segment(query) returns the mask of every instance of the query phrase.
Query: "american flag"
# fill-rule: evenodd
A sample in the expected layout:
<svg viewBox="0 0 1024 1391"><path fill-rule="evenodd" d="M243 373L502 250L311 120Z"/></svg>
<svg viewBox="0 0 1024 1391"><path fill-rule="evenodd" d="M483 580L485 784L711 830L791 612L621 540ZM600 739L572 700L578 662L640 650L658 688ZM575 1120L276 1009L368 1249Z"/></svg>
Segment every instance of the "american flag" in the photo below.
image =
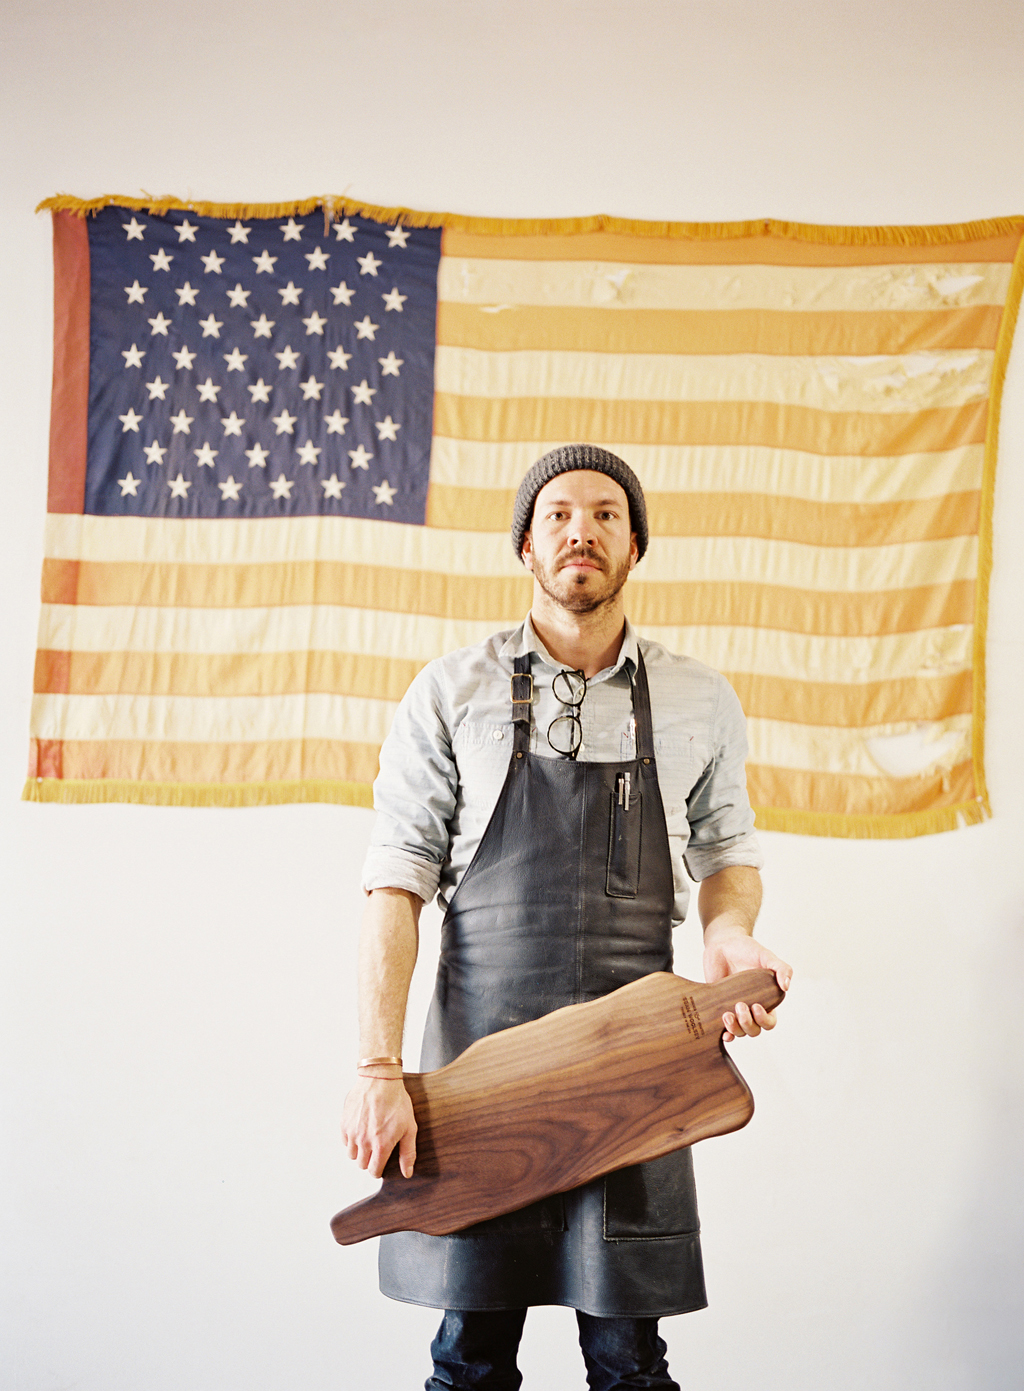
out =
<svg viewBox="0 0 1024 1391"><path fill-rule="evenodd" d="M748 788L762 827L818 834L904 836L945 829L984 817L984 639L1000 392L1024 280L1021 218L937 228L819 228L764 222L716 227L589 220L525 225L341 204L328 218L314 202L271 209L55 199L55 359L46 552L27 798L225 805L309 799L369 804L379 747L406 685L428 659L521 621L532 589L507 540L514 491L529 465L553 445L584 440L608 446L633 466L647 492L652 544L626 591L627 612L641 633L718 668L736 687L749 720Z"/></svg>

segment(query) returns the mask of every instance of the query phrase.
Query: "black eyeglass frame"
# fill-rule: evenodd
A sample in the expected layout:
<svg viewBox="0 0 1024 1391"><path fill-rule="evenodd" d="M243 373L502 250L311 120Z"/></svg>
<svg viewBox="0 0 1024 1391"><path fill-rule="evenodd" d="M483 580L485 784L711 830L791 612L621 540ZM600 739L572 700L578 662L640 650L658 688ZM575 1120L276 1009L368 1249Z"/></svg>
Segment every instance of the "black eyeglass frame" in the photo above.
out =
<svg viewBox="0 0 1024 1391"><path fill-rule="evenodd" d="M564 669L555 674L552 685L553 693L560 703L570 707L568 713L557 716L549 725L546 736L550 747L557 753L571 760L576 760L583 738L580 709L587 690L587 678L582 670ZM568 729L568 748L561 747L552 737L552 731L563 726ZM568 694L563 696L558 689L560 681Z"/></svg>

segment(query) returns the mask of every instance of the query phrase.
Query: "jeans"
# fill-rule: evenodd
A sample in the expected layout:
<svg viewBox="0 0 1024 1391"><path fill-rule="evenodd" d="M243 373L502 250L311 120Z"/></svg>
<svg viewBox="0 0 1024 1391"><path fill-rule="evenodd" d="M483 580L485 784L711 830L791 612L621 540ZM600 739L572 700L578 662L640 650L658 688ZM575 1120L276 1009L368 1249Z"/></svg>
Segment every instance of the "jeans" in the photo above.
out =
<svg viewBox="0 0 1024 1391"><path fill-rule="evenodd" d="M447 1310L431 1346L435 1370L425 1384L425 1391L440 1391L451 1387L461 1391L517 1391L523 1381L515 1360L526 1316L526 1308L491 1312ZM664 1391L680 1391L677 1383L670 1377L665 1359L666 1345L658 1334L658 1318L597 1317L578 1311L579 1339L591 1391L617 1391L621 1388L660 1388Z"/></svg>

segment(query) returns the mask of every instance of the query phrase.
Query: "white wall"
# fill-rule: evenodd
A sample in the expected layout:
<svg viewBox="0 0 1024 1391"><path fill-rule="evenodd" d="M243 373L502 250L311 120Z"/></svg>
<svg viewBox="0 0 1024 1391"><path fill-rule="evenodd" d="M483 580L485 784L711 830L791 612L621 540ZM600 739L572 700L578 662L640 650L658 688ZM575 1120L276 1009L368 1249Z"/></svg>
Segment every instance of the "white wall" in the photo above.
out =
<svg viewBox="0 0 1024 1391"><path fill-rule="evenodd" d="M21 802L44 510L50 357L50 227L32 206L54 191L276 200L342 190L369 201L499 215L612 214L694 220L776 217L835 223L927 223L1024 212L1024 11L1017 0L734 0L716 5L635 0L421 0L133 5L95 0L5 6L3 50L2 502L3 669L0 783L6 951L2 985L5 1286L1 1391L312 1391L421 1385L435 1313L388 1303L375 1290L373 1246L337 1249L326 1226L332 1212L369 1188L340 1156L336 1120L354 1052L353 971L360 866L370 814L326 806L221 811L28 805ZM1019 1309L1022 1275L1020 982L1024 965L1024 754L1018 693L1024 676L1024 364L1019 347L1007 382L990 629L989 774L996 817L984 826L907 843L861 843L769 836L763 937L797 965L797 981L775 1036L734 1049L760 1104L751 1128L697 1150L711 1309L664 1324L683 1385L780 1391L1015 1388L1024 1360ZM582 1388L570 1313L541 1309L530 1318L521 1361L531 1388ZM678 969L697 973L691 935Z"/></svg>

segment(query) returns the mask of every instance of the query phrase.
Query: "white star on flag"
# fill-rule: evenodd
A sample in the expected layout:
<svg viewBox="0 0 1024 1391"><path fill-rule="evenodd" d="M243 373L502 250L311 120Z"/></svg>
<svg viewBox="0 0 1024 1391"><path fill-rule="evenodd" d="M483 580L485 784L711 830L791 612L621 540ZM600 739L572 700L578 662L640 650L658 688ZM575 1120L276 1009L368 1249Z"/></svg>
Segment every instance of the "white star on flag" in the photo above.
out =
<svg viewBox="0 0 1024 1391"><path fill-rule="evenodd" d="M294 486L294 481L288 480L282 472L277 479L271 481L270 486L274 497L279 499L281 498L290 499L291 490Z"/></svg>
<svg viewBox="0 0 1024 1391"><path fill-rule="evenodd" d="M266 460L269 456L269 451L264 449L258 442L251 449L243 451L249 459L249 467L252 468L258 467L265 468L266 464Z"/></svg>
<svg viewBox="0 0 1024 1391"><path fill-rule="evenodd" d="M352 392L353 404L359 404L372 405L371 399L378 389L369 387L367 380L364 378L360 383L352 388Z"/></svg>
<svg viewBox="0 0 1024 1391"><path fill-rule="evenodd" d="M218 255L215 251L211 251L207 255L200 257L204 265L206 273L219 273L224 262L224 258Z"/></svg>
<svg viewBox="0 0 1024 1391"><path fill-rule="evenodd" d="M386 232L390 248L398 247L404 250L410 233L399 224Z"/></svg>
<svg viewBox="0 0 1024 1391"><path fill-rule="evenodd" d="M273 353L279 359L279 365L281 370L297 368L299 359L299 355L292 350L289 345L283 351Z"/></svg>
<svg viewBox="0 0 1024 1391"><path fill-rule="evenodd" d="M142 359L146 355L145 351L140 351L133 341L130 350L122 350L122 354L125 358L125 367L142 367Z"/></svg>
<svg viewBox="0 0 1024 1391"><path fill-rule="evenodd" d="M311 440L307 439L306 443L296 450L302 465L312 464L316 465L321 448L314 446Z"/></svg>
<svg viewBox="0 0 1024 1391"><path fill-rule="evenodd" d="M404 360L396 358L394 351L392 349L387 357L378 359L382 370L382 376L399 376L399 369L403 364Z"/></svg>
<svg viewBox="0 0 1024 1391"><path fill-rule="evenodd" d="M151 400L157 399L164 400L170 384L162 381L161 377L158 375L154 380L146 383L150 401Z"/></svg>
<svg viewBox="0 0 1024 1391"><path fill-rule="evenodd" d="M299 305L302 291L302 287L296 287L291 279L286 287L277 290L282 299L282 307L289 305Z"/></svg>
<svg viewBox="0 0 1024 1391"><path fill-rule="evenodd" d="M400 424L393 421L389 414L383 421L375 422L375 428L377 429L379 441L388 440L393 441L397 441L397 431L401 428Z"/></svg>
<svg viewBox="0 0 1024 1391"><path fill-rule="evenodd" d="M285 409L280 414L271 418L276 427L276 433L279 435L283 433L292 434L294 426L297 416L289 414Z"/></svg>
<svg viewBox="0 0 1024 1391"><path fill-rule="evenodd" d="M206 402L216 402L218 394L222 388L221 386L213 383L212 378L208 376L205 382L198 384L199 400Z"/></svg>
<svg viewBox="0 0 1024 1391"><path fill-rule="evenodd" d="M203 446L199 449L193 451L197 458L198 466L205 466L213 468L215 459L218 451L212 449L208 442L204 442Z"/></svg>
<svg viewBox="0 0 1024 1391"><path fill-rule="evenodd" d="M238 500L242 484L233 479L233 475L229 475L228 479L219 481L217 485L221 492L223 501L233 500Z"/></svg>
<svg viewBox="0 0 1024 1391"><path fill-rule="evenodd" d="M152 262L155 271L168 271L171 263L174 258L161 247L156 254L150 254L150 259Z"/></svg>
<svg viewBox="0 0 1024 1391"><path fill-rule="evenodd" d="M361 469L366 470L368 467L368 463L373 457L372 453L367 452L361 444L357 449L348 451L351 462L350 467L353 469Z"/></svg>
<svg viewBox="0 0 1024 1391"><path fill-rule="evenodd" d="M305 258L309 264L310 270L326 270L329 257L322 249L318 248L312 252L305 254Z"/></svg>
<svg viewBox="0 0 1024 1391"><path fill-rule="evenodd" d="M343 434L349 418L342 416L338 408L332 414L324 417L324 423L326 424L329 434Z"/></svg>
<svg viewBox="0 0 1024 1391"><path fill-rule="evenodd" d="M161 310L156 317L148 320L153 335L158 335L167 336L167 331L171 323L170 319L165 318Z"/></svg>
<svg viewBox="0 0 1024 1391"><path fill-rule="evenodd" d="M264 250L258 257L251 257L255 265L257 273L272 273L275 263L278 258L270 255L268 251Z"/></svg>
<svg viewBox="0 0 1024 1391"><path fill-rule="evenodd" d="M342 490L346 486L344 482L340 481L335 473L328 479L320 479L320 485L324 490L325 499L330 498L340 499Z"/></svg>
<svg viewBox="0 0 1024 1391"><path fill-rule="evenodd" d="M127 295L127 303L143 303L148 287L142 287L137 278L132 285L124 287Z"/></svg>
<svg viewBox="0 0 1024 1391"><path fill-rule="evenodd" d="M250 384L247 388L252 398L253 403L260 402L269 403L271 387L265 383L261 376L255 384Z"/></svg>
<svg viewBox="0 0 1024 1391"><path fill-rule="evenodd" d="M343 370L347 369L349 361L353 354L346 353L343 348L339 347L337 349L329 350L328 356L332 369L338 368Z"/></svg>
<svg viewBox="0 0 1024 1391"><path fill-rule="evenodd" d="M360 266L360 275L370 275L376 277L378 267L384 263L381 260L375 257L371 251L364 256L355 258Z"/></svg>
<svg viewBox="0 0 1024 1391"><path fill-rule="evenodd" d="M195 236L198 226L190 224L187 219L177 226L180 244L186 241L195 243Z"/></svg>
<svg viewBox="0 0 1024 1391"><path fill-rule="evenodd" d="M392 291L382 295L382 299L385 301L386 311L392 311L403 312L402 306L408 297L399 293L397 287L393 287Z"/></svg>
<svg viewBox="0 0 1024 1391"><path fill-rule="evenodd" d="M349 306L355 292L354 289L350 289L344 280L335 287L331 287L331 292L334 297L334 304Z"/></svg>
<svg viewBox="0 0 1024 1391"><path fill-rule="evenodd" d="M135 479L130 470L125 477L117 480L121 488L121 496L131 495L132 496L137 496L138 486L142 479Z"/></svg>
<svg viewBox="0 0 1024 1391"><path fill-rule="evenodd" d="M191 287L190 282L186 281L184 285L174 291L178 297L179 306L189 305L195 306L198 289Z"/></svg>
<svg viewBox="0 0 1024 1391"><path fill-rule="evenodd" d="M168 485L171 490L171 496L176 497L187 498L188 490L191 485L190 481L185 480L180 470L177 476L174 480L169 480Z"/></svg>
<svg viewBox="0 0 1024 1391"><path fill-rule="evenodd" d="M172 353L178 369L191 370L194 360L197 355L194 351L190 351L187 346L183 346L180 350Z"/></svg>
<svg viewBox="0 0 1024 1391"><path fill-rule="evenodd" d="M245 418L239 418L233 409L229 416L220 418L223 427L225 436L236 436L241 437L242 433L242 427L245 423Z"/></svg>
<svg viewBox="0 0 1024 1391"><path fill-rule="evenodd" d="M194 418L186 415L182 408L176 416L171 416L170 420L174 428L173 434L183 433L187 435L190 433L190 426Z"/></svg>
<svg viewBox="0 0 1024 1391"><path fill-rule="evenodd" d="M283 235L283 241L301 241L301 234L305 224L297 224L294 217L290 217L288 223L279 225Z"/></svg>
<svg viewBox="0 0 1024 1391"><path fill-rule="evenodd" d="M127 233L127 240L137 239L143 242L143 230L146 224L140 224L134 215L130 222L121 224Z"/></svg>
<svg viewBox="0 0 1024 1391"><path fill-rule="evenodd" d="M203 338L210 337L219 338L220 334L219 332L223 321L217 321L212 312L207 319L198 321L203 331Z"/></svg>
<svg viewBox="0 0 1024 1391"><path fill-rule="evenodd" d="M349 221L346 216L342 223L334 223L334 228L337 240L340 241L354 242L355 227Z"/></svg>
<svg viewBox="0 0 1024 1391"><path fill-rule="evenodd" d="M320 316L315 310L309 317L303 318L302 322L306 325L307 336L316 335L322 336L324 327L328 321L325 317Z"/></svg>
<svg viewBox="0 0 1024 1391"><path fill-rule="evenodd" d="M264 337L268 339L272 339L272 331L275 321L268 320L265 313L261 313L260 319L251 321L251 325L254 331L254 337L259 338Z"/></svg>
<svg viewBox="0 0 1024 1391"><path fill-rule="evenodd" d="M248 244L248 238L251 228L242 225L239 219L232 227L227 229L232 244L242 243L243 244Z"/></svg>
<svg viewBox="0 0 1024 1391"><path fill-rule="evenodd" d="M163 455L168 452L166 447L162 447L158 442L155 441L144 447L144 451L148 464L162 464Z"/></svg>
<svg viewBox="0 0 1024 1391"><path fill-rule="evenodd" d="M231 306L236 307L247 308L247 300L253 292L244 289L239 281L233 290L230 289L226 292Z"/></svg>
<svg viewBox="0 0 1024 1391"><path fill-rule="evenodd" d="M383 480L380 485L371 485L378 505L393 505L393 498L398 490L390 486L387 480Z"/></svg>
<svg viewBox="0 0 1024 1391"><path fill-rule="evenodd" d="M307 400L311 399L320 400L320 396L325 384L317 381L312 374L308 380L299 384L303 395L303 398Z"/></svg>
<svg viewBox="0 0 1024 1391"><path fill-rule="evenodd" d="M375 334L379 326L371 321L367 314L361 321L356 321L354 325L357 332L357 339L368 339L373 342Z"/></svg>
<svg viewBox="0 0 1024 1391"><path fill-rule="evenodd" d="M130 407L127 413L119 416L123 426L122 433L131 432L138 432L138 426L143 417L135 412L133 408Z"/></svg>
<svg viewBox="0 0 1024 1391"><path fill-rule="evenodd" d="M223 355L228 371L244 371L244 364L248 356L247 354L242 354L237 347L229 354Z"/></svg>

